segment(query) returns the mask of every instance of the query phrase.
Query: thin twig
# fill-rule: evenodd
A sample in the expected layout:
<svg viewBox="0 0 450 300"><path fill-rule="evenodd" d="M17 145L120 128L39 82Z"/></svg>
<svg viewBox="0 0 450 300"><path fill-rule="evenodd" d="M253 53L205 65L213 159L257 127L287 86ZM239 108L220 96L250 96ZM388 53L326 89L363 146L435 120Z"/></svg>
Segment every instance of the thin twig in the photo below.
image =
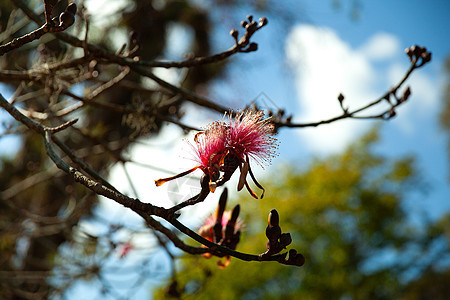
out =
<svg viewBox="0 0 450 300"><path fill-rule="evenodd" d="M305 123L278 122L273 122L277 128L285 127L292 128L315 127L320 125L329 124L339 120L350 118L357 119L379 119L383 118L388 113L391 108L402 104L402 102L399 102L392 105L392 107L385 111L379 114L366 116L356 116L356 114L360 113L367 110L372 107L380 103L392 94L393 94L402 86L412 73L417 68L417 59L413 59L409 68L405 74L399 82L391 89L380 97L361 107L352 111L345 111L339 116L317 122Z"/></svg>
<svg viewBox="0 0 450 300"><path fill-rule="evenodd" d="M5 44L0 46L0 56L4 55L4 54L20 47L24 45L40 38L44 35L48 33L53 33L60 32L66 29L72 25L74 21L74 15L66 10L61 16L59 20L59 24L57 26L54 21L57 21L51 19L51 13L53 6L48 5L47 1L44 1L45 9L46 22L41 26L37 29L20 37L16 38L9 42ZM76 6L73 2L71 7L75 7L76 12Z"/></svg>

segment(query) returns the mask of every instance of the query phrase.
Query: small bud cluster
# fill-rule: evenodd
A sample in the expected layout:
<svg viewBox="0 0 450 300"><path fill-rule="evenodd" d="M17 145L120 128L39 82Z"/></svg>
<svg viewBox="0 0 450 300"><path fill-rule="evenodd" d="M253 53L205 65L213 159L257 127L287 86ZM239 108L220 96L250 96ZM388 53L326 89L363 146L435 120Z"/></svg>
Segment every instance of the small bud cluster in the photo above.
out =
<svg viewBox="0 0 450 300"><path fill-rule="evenodd" d="M69 3L65 11L60 14L59 17L54 17L52 20L51 15L54 7L58 1L56 0L45 0L44 2L45 8L46 24L50 32L55 32L62 31L66 29L72 25L75 21L75 16L77 11L77 7L75 3Z"/></svg>
<svg viewBox="0 0 450 300"><path fill-rule="evenodd" d="M403 91L401 98L397 96L396 90L392 90L386 95L384 99L391 105L391 108L384 114L383 114L382 118L386 120L390 119L396 116L396 112L395 107L407 101L411 94L411 90L409 86ZM391 96L396 100L393 101L391 100Z"/></svg>
<svg viewBox="0 0 450 300"><path fill-rule="evenodd" d="M266 229L266 234L268 241L266 245L267 251L260 255L261 260L269 260L273 255L277 254L291 244L292 240L290 233L283 233L279 225L279 214L274 208L269 214L268 221L268 225ZM305 262L304 256L293 249L292 249L287 253L282 254L277 260L279 262L288 265L302 266ZM287 259L286 258L289 252L289 255Z"/></svg>
<svg viewBox="0 0 450 300"><path fill-rule="evenodd" d="M427 63L431 61L432 54L427 49L427 48L416 45L414 45L404 50L406 51L405 52L408 56L411 62L413 62L416 64L416 68L420 67Z"/></svg>
<svg viewBox="0 0 450 300"><path fill-rule="evenodd" d="M73 24L75 20L75 16L77 9L77 7L75 3L70 3L67 7L65 11L60 14L59 19L59 27L67 28Z"/></svg>
<svg viewBox="0 0 450 300"><path fill-rule="evenodd" d="M235 46L238 50L238 52L250 52L257 51L258 47L257 43L251 42L249 41L254 33L269 23L266 17L261 17L258 22L254 21L252 15L248 15L246 20L241 21L241 25L246 31L244 35L239 40L239 34L238 30L234 29L230 31L230 35L234 38L235 42Z"/></svg>
<svg viewBox="0 0 450 300"><path fill-rule="evenodd" d="M292 122L292 118L293 118L292 114L288 115L286 115L286 113L284 109L281 108L274 112L273 111L269 109L268 111L268 115L272 120L274 124L289 124ZM275 126L274 131L277 132L278 128L278 126Z"/></svg>

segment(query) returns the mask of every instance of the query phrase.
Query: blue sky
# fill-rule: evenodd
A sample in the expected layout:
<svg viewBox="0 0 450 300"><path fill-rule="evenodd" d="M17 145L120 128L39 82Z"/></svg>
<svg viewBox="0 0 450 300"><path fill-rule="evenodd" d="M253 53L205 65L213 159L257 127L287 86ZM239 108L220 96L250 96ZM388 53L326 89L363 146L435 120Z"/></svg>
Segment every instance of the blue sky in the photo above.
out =
<svg viewBox="0 0 450 300"><path fill-rule="evenodd" d="M285 1L266 15L269 19L269 25L252 38L260 45L257 52L235 56L226 77L210 86L212 98L236 109L256 98L263 107L280 107L293 114L295 122L318 121L339 113L336 97L339 91L344 94L350 106L357 105L380 96L401 78L410 63L402 50L414 44L425 46L434 53L432 63L414 73L408 83L412 89L411 99L397 111L399 116L381 126L382 140L377 149L381 154L391 157L415 156L419 167L430 187L426 196L413 196L407 204L413 220L418 220L425 215L435 219L450 209L450 190L445 135L439 128L437 122L443 88L442 75L443 61L450 52L450 40L447 35L450 28L450 0L409 1L361 1L358 20L350 18L352 1L342 1L341 8L335 8L331 1ZM295 164L305 169L313 156L325 156L339 151L379 122L357 121L341 121L333 124L311 129L282 129L278 137L280 142L280 154L271 167L259 171L260 175L268 174L281 164ZM134 148L130 154L136 160L177 172L193 167L185 152L186 146L181 131L168 125L158 137ZM168 205L167 200L178 200L187 194L195 194L196 180L179 184L179 192L176 196L166 187L149 187L149 181L168 174L128 164L128 172L134 175L133 181L142 199L161 199L156 205ZM257 19L261 14L244 5L231 12L217 10L214 14L218 20L214 43L218 52L228 48L234 43L228 33L231 28L238 28L240 20L251 12ZM103 201L100 212L136 226L139 218L109 201ZM186 123L199 127L221 116L202 111L193 106L187 106ZM111 180L121 191L133 194L119 165L114 169ZM183 49L182 44L191 37L189 32L175 25L172 39L176 49ZM184 220L196 225L205 213L205 206L213 207L217 200L212 196L201 209L193 208L187 213L199 216L194 220ZM174 82L186 74L181 72L161 71L162 75ZM0 138L0 152L14 151L10 139ZM138 293L141 298L147 298L148 284ZM167 52L170 57L182 56L182 50ZM174 145L163 150L157 147L169 143ZM86 230L94 230L91 224L85 223ZM81 296L74 291L73 299ZM4 113L0 112L0 119L4 118ZM84 289L77 289L79 293L84 293Z"/></svg>

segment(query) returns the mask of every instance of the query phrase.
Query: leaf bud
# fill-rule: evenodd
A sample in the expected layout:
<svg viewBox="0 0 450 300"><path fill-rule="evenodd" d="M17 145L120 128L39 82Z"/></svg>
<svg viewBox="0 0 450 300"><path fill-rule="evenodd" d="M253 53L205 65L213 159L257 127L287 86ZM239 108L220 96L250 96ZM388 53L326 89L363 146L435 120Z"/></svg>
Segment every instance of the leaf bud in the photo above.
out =
<svg viewBox="0 0 450 300"><path fill-rule="evenodd" d="M268 220L268 224L271 226L278 226L279 224L279 215L276 209L273 209L269 214Z"/></svg>
<svg viewBox="0 0 450 300"><path fill-rule="evenodd" d="M292 240L290 233L282 233L280 237L280 244L284 247L289 246L287 245L291 244Z"/></svg>
<svg viewBox="0 0 450 300"><path fill-rule="evenodd" d="M253 42L251 43L250 43L247 49L248 53L249 52L257 51L258 47L258 44Z"/></svg>
<svg viewBox="0 0 450 300"><path fill-rule="evenodd" d="M289 252L289 256L288 260L289 264L297 266L301 266L304 265L305 261L305 259L303 255L299 253L294 249L291 249Z"/></svg>
<svg viewBox="0 0 450 300"><path fill-rule="evenodd" d="M236 29L232 29L230 32L230 35L235 39L239 38L238 37L238 33L239 34L237 30Z"/></svg>
<svg viewBox="0 0 450 300"><path fill-rule="evenodd" d="M277 241L278 239L281 235L281 228L278 226L272 226L268 225L266 229L266 236L269 240L270 241Z"/></svg>
<svg viewBox="0 0 450 300"><path fill-rule="evenodd" d="M60 22L59 26L66 28L67 28L73 24L75 20L75 18L73 14L72 13L64 12L60 14L59 18L59 22Z"/></svg>
<svg viewBox="0 0 450 300"><path fill-rule="evenodd" d="M268 21L266 17L261 17L259 20L259 27L262 27L268 24Z"/></svg>

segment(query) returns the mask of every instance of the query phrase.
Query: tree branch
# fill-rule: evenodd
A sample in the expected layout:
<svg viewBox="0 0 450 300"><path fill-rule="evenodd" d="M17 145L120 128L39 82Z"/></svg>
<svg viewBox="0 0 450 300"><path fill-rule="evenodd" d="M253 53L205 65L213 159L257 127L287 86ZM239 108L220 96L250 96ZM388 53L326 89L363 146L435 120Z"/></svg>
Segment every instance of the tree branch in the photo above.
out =
<svg viewBox="0 0 450 300"><path fill-rule="evenodd" d="M75 3L69 4L65 11L57 18L51 19L51 12L53 9L53 2L44 0L46 21L44 25L37 29L18 38L13 39L12 41L0 46L0 56L4 55L4 54L42 37L44 34L51 33L61 32L69 27L74 23L75 19L75 15L77 8ZM56 21L60 21L57 25Z"/></svg>

